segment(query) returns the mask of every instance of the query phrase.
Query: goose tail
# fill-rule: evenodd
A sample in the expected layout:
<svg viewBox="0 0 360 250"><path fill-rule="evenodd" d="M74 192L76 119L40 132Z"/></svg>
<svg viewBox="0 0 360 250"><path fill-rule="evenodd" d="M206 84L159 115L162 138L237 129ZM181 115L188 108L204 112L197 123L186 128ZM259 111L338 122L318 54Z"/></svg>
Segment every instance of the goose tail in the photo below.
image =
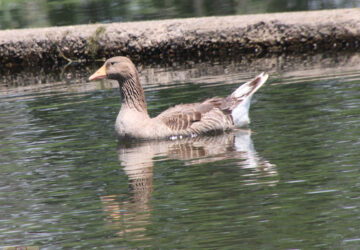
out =
<svg viewBox="0 0 360 250"><path fill-rule="evenodd" d="M250 106L250 102L253 95L266 81L268 78L268 74L263 72L251 80L242 85L234 91L231 95L232 98L239 100L239 102L237 106L233 109L231 114L234 122L235 126L240 127L246 126L250 123L249 114L248 116Z"/></svg>

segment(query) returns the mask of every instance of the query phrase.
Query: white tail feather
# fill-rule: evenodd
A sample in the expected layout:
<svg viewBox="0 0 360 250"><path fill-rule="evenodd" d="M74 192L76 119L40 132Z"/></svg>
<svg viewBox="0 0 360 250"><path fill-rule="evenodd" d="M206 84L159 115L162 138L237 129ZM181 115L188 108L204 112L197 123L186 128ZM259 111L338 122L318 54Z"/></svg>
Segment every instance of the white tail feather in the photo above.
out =
<svg viewBox="0 0 360 250"><path fill-rule="evenodd" d="M232 116L234 123L237 127L241 127L245 126L250 123L250 120L248 115L250 106L250 102L253 95L266 81L268 78L268 74L267 74L263 72L253 79L254 80L249 81L242 85L232 93L232 96L236 98L242 99L236 107L232 111Z"/></svg>

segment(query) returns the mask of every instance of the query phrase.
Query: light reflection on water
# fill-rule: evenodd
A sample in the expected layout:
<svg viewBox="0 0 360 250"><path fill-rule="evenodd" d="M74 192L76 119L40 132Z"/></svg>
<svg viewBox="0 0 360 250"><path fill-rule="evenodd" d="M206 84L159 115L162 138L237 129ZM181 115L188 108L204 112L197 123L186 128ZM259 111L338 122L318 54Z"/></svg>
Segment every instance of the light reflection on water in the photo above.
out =
<svg viewBox="0 0 360 250"><path fill-rule="evenodd" d="M110 248L215 248L234 247L250 249L269 248L357 248L359 204L358 163L360 96L360 77L356 62L344 71L335 63L330 67L312 67L277 71L275 66L268 84L255 95L250 114L252 121L249 129L210 137L154 142L116 141L113 130L115 118L119 109L119 94L117 88L79 89L73 90L77 84L53 90L23 92L9 88L0 96L0 157L1 161L0 190L0 245L37 245L50 248L86 248L93 247ZM206 67L202 63L199 68L194 64L189 70L195 74L176 84L160 84L147 85L146 92L150 114L155 115L165 108L174 104L197 101L213 95L225 96L251 76L251 72L237 72L235 66L215 64L213 74L196 74ZM186 70L158 69L173 75ZM258 64L259 70L267 69L268 65ZM84 84L85 74L78 81Z"/></svg>

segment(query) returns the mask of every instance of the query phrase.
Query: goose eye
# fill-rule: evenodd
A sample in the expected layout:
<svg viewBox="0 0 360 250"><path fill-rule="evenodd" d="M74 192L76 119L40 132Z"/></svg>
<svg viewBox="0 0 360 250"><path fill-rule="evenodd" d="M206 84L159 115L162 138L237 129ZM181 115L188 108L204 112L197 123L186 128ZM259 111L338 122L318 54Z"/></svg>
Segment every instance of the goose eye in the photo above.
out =
<svg viewBox="0 0 360 250"><path fill-rule="evenodd" d="M112 65L113 65L116 63L114 62L109 63Z"/></svg>

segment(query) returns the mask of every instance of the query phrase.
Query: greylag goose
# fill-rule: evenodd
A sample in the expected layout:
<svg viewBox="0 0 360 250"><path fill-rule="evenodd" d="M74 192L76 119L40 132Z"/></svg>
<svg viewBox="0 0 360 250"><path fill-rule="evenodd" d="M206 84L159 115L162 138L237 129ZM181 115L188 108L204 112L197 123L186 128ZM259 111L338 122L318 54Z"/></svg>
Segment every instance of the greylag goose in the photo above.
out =
<svg viewBox="0 0 360 250"><path fill-rule="evenodd" d="M198 103L186 104L177 105L166 110L154 118L150 118L147 108L144 92L139 80L137 69L130 59L120 56L108 59L101 68L88 78L91 81L106 78L115 80L119 83L122 101L121 108L116 120L115 129L119 137L129 137L143 139L158 139L165 138L174 139L189 136L191 137L215 131L225 131L245 126L250 122L248 114L252 95L264 84L268 77L266 73L262 73L250 81L242 85L228 96L224 98L214 97Z"/></svg>

